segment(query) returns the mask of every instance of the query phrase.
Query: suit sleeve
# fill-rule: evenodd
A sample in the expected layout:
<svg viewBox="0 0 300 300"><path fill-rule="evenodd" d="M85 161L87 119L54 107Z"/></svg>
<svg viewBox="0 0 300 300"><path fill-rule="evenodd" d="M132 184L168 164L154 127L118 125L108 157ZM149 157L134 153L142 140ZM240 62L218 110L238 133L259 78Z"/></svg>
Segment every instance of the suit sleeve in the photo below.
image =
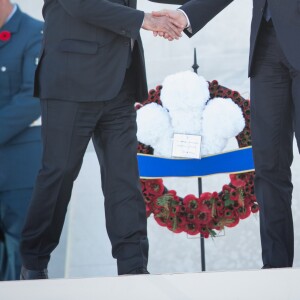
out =
<svg viewBox="0 0 300 300"><path fill-rule="evenodd" d="M130 38L135 39L138 37L144 18L144 12L116 3L105 0L58 0L66 11L73 17L90 24L99 27L115 32L117 34Z"/></svg>
<svg viewBox="0 0 300 300"><path fill-rule="evenodd" d="M40 114L40 103L37 99L33 97L34 74L36 67L36 60L40 51L41 41L41 28L37 33L35 37L30 39L24 54L22 70L22 82L19 93L14 95L10 102L5 106L1 107L0 112L0 145L3 145L15 136L29 127L32 122L39 118Z"/></svg>
<svg viewBox="0 0 300 300"><path fill-rule="evenodd" d="M220 12L234 0L191 0L179 8L185 12L189 19L191 26L192 32L185 30L185 33L190 37L197 33L201 29L212 19Z"/></svg>

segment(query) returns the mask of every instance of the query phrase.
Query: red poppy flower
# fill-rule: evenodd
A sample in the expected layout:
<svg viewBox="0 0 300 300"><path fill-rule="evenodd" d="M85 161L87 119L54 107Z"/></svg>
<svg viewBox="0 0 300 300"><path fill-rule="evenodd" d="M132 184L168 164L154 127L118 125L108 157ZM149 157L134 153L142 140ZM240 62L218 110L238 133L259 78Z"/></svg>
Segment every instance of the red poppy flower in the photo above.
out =
<svg viewBox="0 0 300 300"><path fill-rule="evenodd" d="M251 208L252 213L257 213L259 211L259 207L258 204L253 204Z"/></svg>
<svg viewBox="0 0 300 300"><path fill-rule="evenodd" d="M177 227L180 228L181 231L184 231L185 227L187 223L187 222L186 218L182 217L177 217Z"/></svg>
<svg viewBox="0 0 300 300"><path fill-rule="evenodd" d="M182 220L178 217L174 216L170 216L167 222L167 228L171 231L175 233L180 233L185 229L183 228L185 227L181 226Z"/></svg>
<svg viewBox="0 0 300 300"><path fill-rule="evenodd" d="M224 193L229 192L230 192L231 188L230 186L226 184L226 186L225 184L222 188L222 190Z"/></svg>
<svg viewBox="0 0 300 300"><path fill-rule="evenodd" d="M230 228L236 226L239 222L239 217L235 217L231 219L226 222L225 226L230 227Z"/></svg>
<svg viewBox="0 0 300 300"><path fill-rule="evenodd" d="M192 222L196 221L196 216L192 213L188 213L186 217L188 222Z"/></svg>
<svg viewBox="0 0 300 300"><path fill-rule="evenodd" d="M175 228L173 226L169 226L168 224L167 228L174 233L179 233L183 232L184 229L183 228L179 226Z"/></svg>
<svg viewBox="0 0 300 300"><path fill-rule="evenodd" d="M216 206L216 210L218 211L222 211L224 208L224 202L222 200L218 200L215 202Z"/></svg>
<svg viewBox="0 0 300 300"><path fill-rule="evenodd" d="M219 194L217 192L213 192L211 196L213 198L217 200L219 198Z"/></svg>
<svg viewBox="0 0 300 300"><path fill-rule="evenodd" d="M174 215L169 215L167 219L166 218L166 223L167 227L175 227L176 223L175 225L176 220L176 216Z"/></svg>
<svg viewBox="0 0 300 300"><path fill-rule="evenodd" d="M199 230L201 234L204 238L208 238L209 236L209 231L207 227L205 226L200 226L200 230Z"/></svg>
<svg viewBox="0 0 300 300"><path fill-rule="evenodd" d="M199 230L198 226L194 223L192 222L190 222L186 224L185 227L185 231L190 235L194 235L199 234Z"/></svg>
<svg viewBox="0 0 300 300"><path fill-rule="evenodd" d="M144 106L140 103L136 103L134 106L136 110L138 110L142 107Z"/></svg>
<svg viewBox="0 0 300 300"><path fill-rule="evenodd" d="M251 207L249 206L243 206L245 207L240 207L238 210L238 214L240 218L240 219L244 219L248 217L249 217L249 216L251 213Z"/></svg>
<svg viewBox="0 0 300 300"><path fill-rule="evenodd" d="M244 205L246 206L250 206L251 207L254 202L253 202L251 197L248 195L250 194L245 192L246 197L245 195L244 200Z"/></svg>
<svg viewBox="0 0 300 300"><path fill-rule="evenodd" d="M163 179L156 179L154 180L148 180L145 182L145 186L146 192L147 192L156 196L160 196L162 195L164 190L164 186L162 180Z"/></svg>
<svg viewBox="0 0 300 300"><path fill-rule="evenodd" d="M196 221L200 224L207 224L211 221L212 217L210 212L206 212L202 211L196 214Z"/></svg>
<svg viewBox="0 0 300 300"><path fill-rule="evenodd" d="M186 212L186 207L184 205L180 205L179 207L179 211L181 214L185 214Z"/></svg>
<svg viewBox="0 0 300 300"><path fill-rule="evenodd" d="M185 196L183 200L183 204L191 211L194 211L198 209L199 207L199 200L196 196L192 195L188 195L186 196Z"/></svg>
<svg viewBox="0 0 300 300"><path fill-rule="evenodd" d="M0 33L0 40L4 42L5 42L9 41L11 37L11 33L8 31L3 31L1 32Z"/></svg>
<svg viewBox="0 0 300 300"><path fill-rule="evenodd" d="M176 214L180 212L180 205L178 202L178 205L174 206L171 207L170 211L172 214Z"/></svg>
<svg viewBox="0 0 300 300"><path fill-rule="evenodd" d="M241 187L242 187L246 185L246 181L242 178L242 175L236 174L230 174L230 177L232 185L238 188Z"/></svg>
<svg viewBox="0 0 300 300"><path fill-rule="evenodd" d="M166 227L167 226L166 221L165 219L157 216L154 216L155 219L157 223L161 226Z"/></svg>
<svg viewBox="0 0 300 300"><path fill-rule="evenodd" d="M230 197L230 200L234 201L238 201L240 197L238 190L239 189L236 189L232 188L230 192L229 199Z"/></svg>
<svg viewBox="0 0 300 300"><path fill-rule="evenodd" d="M170 191L167 191L167 194L172 197L173 200L172 201L173 205L175 203L176 206L177 204L177 203L181 202L181 200L177 195L176 191L172 190L168 190Z"/></svg>
<svg viewBox="0 0 300 300"><path fill-rule="evenodd" d="M234 215L234 214L233 210L229 209L225 209L224 214L227 219L231 219Z"/></svg>
<svg viewBox="0 0 300 300"><path fill-rule="evenodd" d="M225 211L224 213L224 209L219 209L221 210L217 210L217 215L219 218L224 217Z"/></svg>
<svg viewBox="0 0 300 300"><path fill-rule="evenodd" d="M206 200L210 200L212 196L212 194L208 192L204 192L206 193L202 193L200 196L200 201L202 202Z"/></svg>

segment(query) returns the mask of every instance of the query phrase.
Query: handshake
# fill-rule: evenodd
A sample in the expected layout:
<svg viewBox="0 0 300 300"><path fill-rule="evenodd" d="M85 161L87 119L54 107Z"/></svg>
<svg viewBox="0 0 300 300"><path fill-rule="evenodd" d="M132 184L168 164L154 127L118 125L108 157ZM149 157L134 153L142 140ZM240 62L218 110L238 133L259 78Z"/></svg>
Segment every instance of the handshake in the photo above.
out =
<svg viewBox="0 0 300 300"><path fill-rule="evenodd" d="M182 11L178 10L164 10L150 13L145 13L144 22L142 26L143 29L148 30L153 32L154 36L160 36L171 41L175 39L179 39L182 35L182 31L187 27L188 23L187 17Z"/></svg>

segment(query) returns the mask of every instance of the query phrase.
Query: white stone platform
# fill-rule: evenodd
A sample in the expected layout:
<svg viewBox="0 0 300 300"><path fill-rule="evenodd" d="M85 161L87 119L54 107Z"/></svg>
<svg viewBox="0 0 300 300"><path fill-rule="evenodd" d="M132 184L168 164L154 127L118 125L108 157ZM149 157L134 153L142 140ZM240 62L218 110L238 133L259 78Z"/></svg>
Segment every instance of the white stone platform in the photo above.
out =
<svg viewBox="0 0 300 300"><path fill-rule="evenodd" d="M300 269L274 269L272 270L258 270L227 272L215 272L180 274L152 275L142 275L77 279L62 279L7 282L0 283L0 300L7 300L91 300L185 300L259 300L300 300L300 287L299 283L300 273Z"/></svg>

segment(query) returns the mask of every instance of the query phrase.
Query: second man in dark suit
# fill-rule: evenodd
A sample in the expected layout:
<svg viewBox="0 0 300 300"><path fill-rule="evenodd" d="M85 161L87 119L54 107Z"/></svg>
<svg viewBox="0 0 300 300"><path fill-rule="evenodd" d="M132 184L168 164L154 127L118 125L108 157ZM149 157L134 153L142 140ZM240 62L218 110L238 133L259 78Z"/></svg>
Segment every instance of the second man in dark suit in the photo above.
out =
<svg viewBox="0 0 300 300"><path fill-rule="evenodd" d="M254 160L256 173L255 182L255 191L260 207L260 226L262 250L263 268L292 267L294 254L294 241L291 205L293 186L291 180L291 166L293 159L293 135L295 134L298 146L300 150L300 38L300 0L287 0L283 1L269 0L253 0L253 16L251 30L249 72L251 87L251 129ZM233 0L192 0L180 7L180 11L164 11L155 15L166 15L179 21L185 26L190 27L185 31L189 36L193 36Z"/></svg>
<svg viewBox="0 0 300 300"><path fill-rule="evenodd" d="M139 33L141 28L167 32L173 38L178 37L180 30L169 22L168 17L157 18L136 9L136 0L85 0L45 0L43 11L45 23L43 50L36 74L35 95L41 97L42 115L42 134L44 150L41 169L39 173L23 234L21 248L23 263L21 279L30 279L47 278L47 267L51 253L58 244L74 182L79 172L87 145L92 137L101 168L102 187L105 199L106 228L112 245L112 256L117 259L118 274L134 274L147 273L148 249L147 228L145 206L140 187L136 155L137 144L136 131L136 114L133 103L147 98L147 86L142 42Z"/></svg>

